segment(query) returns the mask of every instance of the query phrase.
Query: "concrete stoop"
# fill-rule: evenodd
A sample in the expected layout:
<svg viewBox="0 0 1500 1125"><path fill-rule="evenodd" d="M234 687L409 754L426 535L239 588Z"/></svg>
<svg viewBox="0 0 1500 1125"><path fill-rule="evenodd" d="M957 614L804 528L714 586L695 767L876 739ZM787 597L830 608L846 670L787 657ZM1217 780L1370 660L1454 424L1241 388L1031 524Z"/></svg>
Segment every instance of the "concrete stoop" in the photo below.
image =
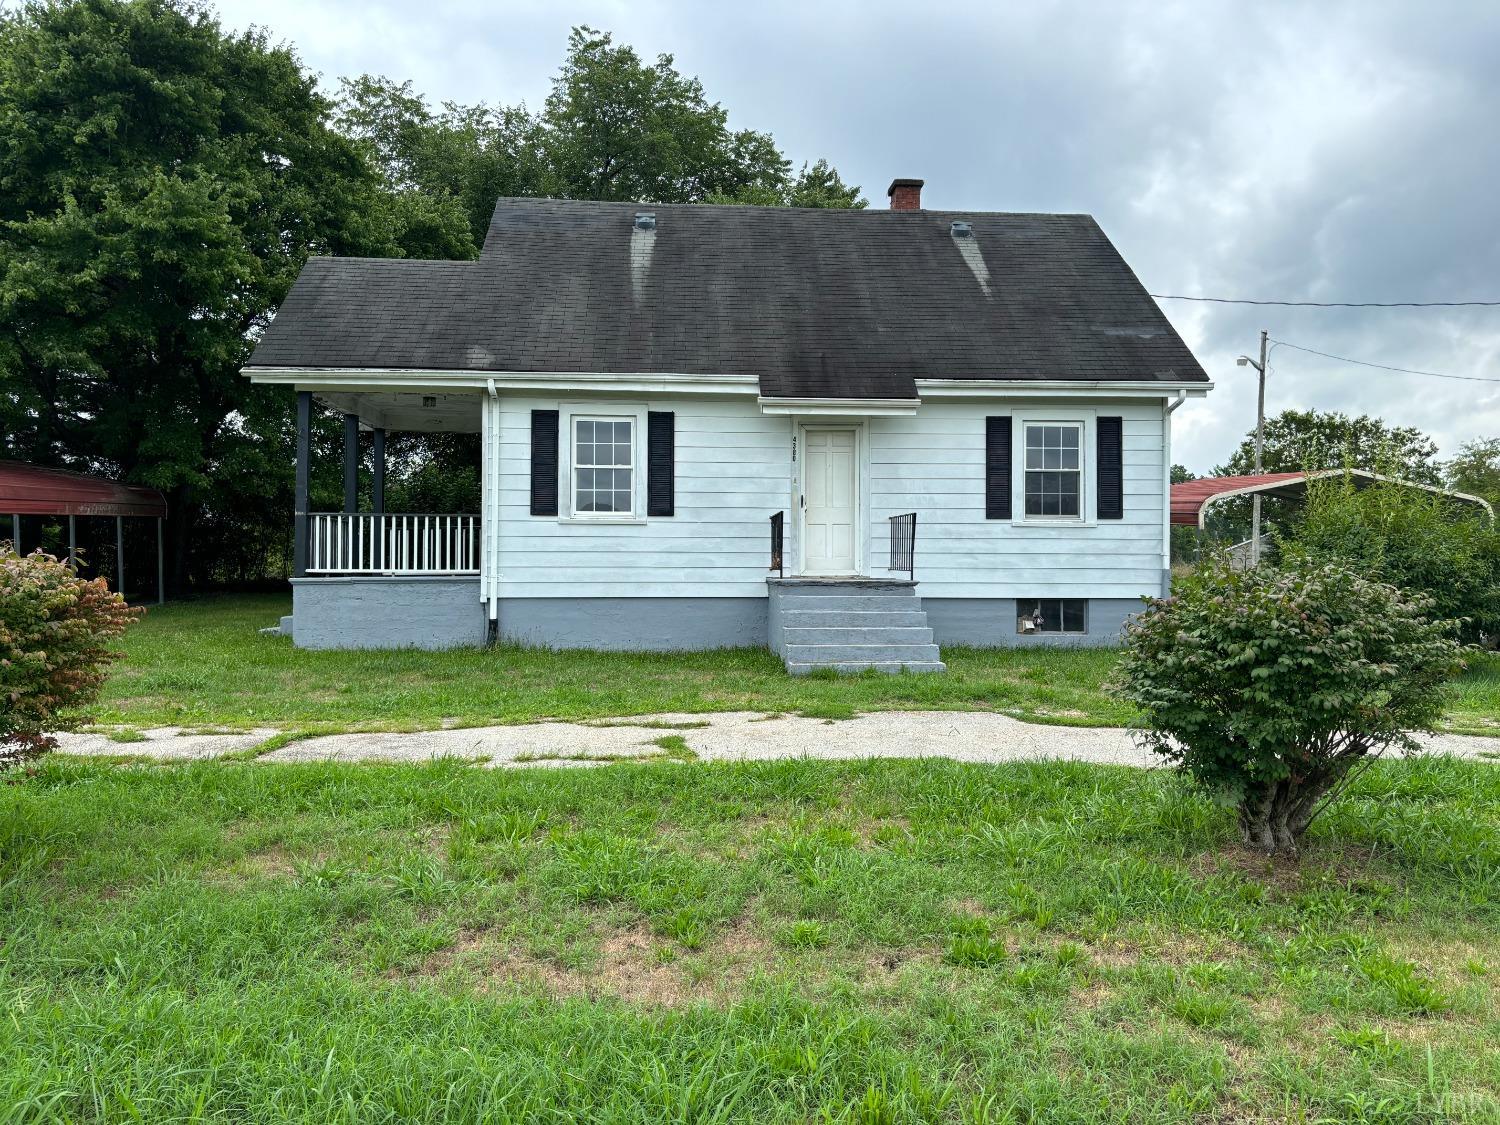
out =
<svg viewBox="0 0 1500 1125"><path fill-rule="evenodd" d="M825 668L841 672L854 672L872 669L884 672L941 672L946 670L912 581L876 579L769 579L771 648L782 657L790 674L798 675Z"/></svg>

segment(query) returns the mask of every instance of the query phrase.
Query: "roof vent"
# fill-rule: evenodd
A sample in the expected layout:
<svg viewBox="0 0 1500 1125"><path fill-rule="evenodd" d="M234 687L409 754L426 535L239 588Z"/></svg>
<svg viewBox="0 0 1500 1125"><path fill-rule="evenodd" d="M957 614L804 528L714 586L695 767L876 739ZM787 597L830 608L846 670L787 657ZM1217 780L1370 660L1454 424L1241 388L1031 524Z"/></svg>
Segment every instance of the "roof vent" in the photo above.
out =
<svg viewBox="0 0 1500 1125"><path fill-rule="evenodd" d="M955 238L969 238L973 237L973 229L971 223L963 221L952 221L950 228L951 236Z"/></svg>
<svg viewBox="0 0 1500 1125"><path fill-rule="evenodd" d="M635 229L643 231L654 231L656 228L656 217L655 213L649 212L637 212L634 217L633 225Z"/></svg>

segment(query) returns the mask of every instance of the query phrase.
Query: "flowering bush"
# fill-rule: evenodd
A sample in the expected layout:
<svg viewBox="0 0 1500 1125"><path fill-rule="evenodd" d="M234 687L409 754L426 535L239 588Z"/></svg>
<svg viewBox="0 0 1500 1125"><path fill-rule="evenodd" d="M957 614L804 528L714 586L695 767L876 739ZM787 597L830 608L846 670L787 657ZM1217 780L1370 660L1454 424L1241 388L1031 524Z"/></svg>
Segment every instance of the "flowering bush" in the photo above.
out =
<svg viewBox="0 0 1500 1125"><path fill-rule="evenodd" d="M141 611L126 605L120 595L110 592L103 579L83 580L58 559L38 552L22 558L6 548L0 549L0 767L11 765L48 750L55 744L48 732L67 728L74 723L63 712L96 699L115 654L106 642L121 635Z"/></svg>
<svg viewBox="0 0 1500 1125"><path fill-rule="evenodd" d="M1173 598L1155 601L1128 627L1116 690L1145 713L1140 739L1207 788L1237 805L1244 842L1269 852L1293 852L1311 820L1357 763L1390 748L1415 749L1412 731L1430 730L1442 711L1441 685L1463 667L1454 622L1429 619L1429 600L1363 577L1344 563L1301 560L1280 568L1265 566L1239 571L1218 557L1180 581Z"/></svg>

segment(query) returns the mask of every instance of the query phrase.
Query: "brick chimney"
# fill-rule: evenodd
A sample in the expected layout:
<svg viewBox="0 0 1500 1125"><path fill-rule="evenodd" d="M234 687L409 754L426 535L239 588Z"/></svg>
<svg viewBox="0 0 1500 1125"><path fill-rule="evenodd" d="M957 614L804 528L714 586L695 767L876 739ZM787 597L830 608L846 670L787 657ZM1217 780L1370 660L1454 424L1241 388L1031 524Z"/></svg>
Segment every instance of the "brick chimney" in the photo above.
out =
<svg viewBox="0 0 1500 1125"><path fill-rule="evenodd" d="M921 210L921 190L924 185L923 179L897 178L892 181L888 189L889 205L891 210Z"/></svg>

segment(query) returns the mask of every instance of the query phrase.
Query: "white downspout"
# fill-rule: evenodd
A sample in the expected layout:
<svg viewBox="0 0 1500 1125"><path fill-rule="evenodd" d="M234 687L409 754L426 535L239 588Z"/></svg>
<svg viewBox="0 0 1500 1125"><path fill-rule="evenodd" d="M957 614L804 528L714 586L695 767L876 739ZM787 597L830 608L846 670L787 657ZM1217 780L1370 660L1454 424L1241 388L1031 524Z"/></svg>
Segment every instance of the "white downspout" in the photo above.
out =
<svg viewBox="0 0 1500 1125"><path fill-rule="evenodd" d="M1171 469L1172 465L1171 442L1172 413L1186 401L1186 392L1178 391L1175 401L1164 400L1163 422L1163 498L1162 580L1161 595L1166 598L1171 592Z"/></svg>
<svg viewBox="0 0 1500 1125"><path fill-rule="evenodd" d="M488 619L492 628L498 620L499 576L498 556L500 499L499 494L499 452L500 406L495 381L491 378L486 381L487 395L483 402L481 454L481 519L483 539L481 587L481 598L486 603Z"/></svg>

